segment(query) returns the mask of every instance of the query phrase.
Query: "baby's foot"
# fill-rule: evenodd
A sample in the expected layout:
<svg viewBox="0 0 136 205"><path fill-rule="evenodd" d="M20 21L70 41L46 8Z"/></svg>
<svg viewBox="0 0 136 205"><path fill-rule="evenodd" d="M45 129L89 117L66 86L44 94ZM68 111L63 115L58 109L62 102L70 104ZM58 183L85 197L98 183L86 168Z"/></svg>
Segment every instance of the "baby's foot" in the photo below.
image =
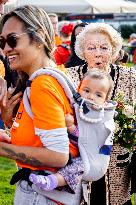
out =
<svg viewBox="0 0 136 205"><path fill-rule="evenodd" d="M57 187L58 183L57 177L53 174L47 176L32 174L30 174L29 178L31 182L33 182L38 188L49 191L53 190Z"/></svg>

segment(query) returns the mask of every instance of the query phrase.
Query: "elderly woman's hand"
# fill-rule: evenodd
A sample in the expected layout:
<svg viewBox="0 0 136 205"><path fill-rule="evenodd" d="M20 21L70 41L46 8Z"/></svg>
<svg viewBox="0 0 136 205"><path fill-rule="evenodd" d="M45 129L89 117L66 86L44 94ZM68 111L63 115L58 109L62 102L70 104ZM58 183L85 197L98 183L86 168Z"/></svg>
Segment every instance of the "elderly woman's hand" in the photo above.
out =
<svg viewBox="0 0 136 205"><path fill-rule="evenodd" d="M12 96L12 92L13 93L15 89L9 89L7 93L6 106L1 106L1 116L3 121L7 126L11 126L13 122L12 123L13 113L14 115L13 111L15 107L17 104L18 103L22 100L21 99L22 92L17 93L17 94Z"/></svg>
<svg viewBox="0 0 136 205"><path fill-rule="evenodd" d="M4 80L0 75L0 106L6 106L7 92L7 84L6 80Z"/></svg>

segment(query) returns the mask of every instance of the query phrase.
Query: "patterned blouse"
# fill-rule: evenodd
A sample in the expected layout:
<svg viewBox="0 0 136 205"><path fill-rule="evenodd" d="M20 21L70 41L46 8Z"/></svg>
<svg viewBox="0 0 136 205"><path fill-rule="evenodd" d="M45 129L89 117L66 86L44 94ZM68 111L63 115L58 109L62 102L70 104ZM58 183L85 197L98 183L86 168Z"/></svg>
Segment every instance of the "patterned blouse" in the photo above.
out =
<svg viewBox="0 0 136 205"><path fill-rule="evenodd" d="M122 147L118 144L114 144L113 149L111 154L111 158L108 172L107 173L106 181L107 189L106 187L107 199L108 203L112 205L122 205L129 200L130 200L130 182L128 172L128 167L130 159L130 157L129 153L127 149ZM136 70L133 68L128 68L123 66L117 65L111 65L111 69L110 74L114 82L114 86L112 94L112 98L116 96L119 91L123 91L125 94L126 99L131 103L135 103L136 101ZM82 65L84 66L78 66L71 68L67 68L67 71L77 86L78 86L84 75L88 70L87 65Z"/></svg>

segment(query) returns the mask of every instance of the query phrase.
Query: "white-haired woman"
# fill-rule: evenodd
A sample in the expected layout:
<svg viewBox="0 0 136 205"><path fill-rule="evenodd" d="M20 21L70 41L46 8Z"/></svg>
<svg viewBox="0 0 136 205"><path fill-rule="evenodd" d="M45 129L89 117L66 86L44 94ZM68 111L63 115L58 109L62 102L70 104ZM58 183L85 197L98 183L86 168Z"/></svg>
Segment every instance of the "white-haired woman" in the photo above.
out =
<svg viewBox="0 0 136 205"><path fill-rule="evenodd" d="M101 69L107 68L107 72L109 72L114 82L114 88L112 94L112 99L118 94L120 90L124 91L126 99L132 104L136 99L136 71L132 68L126 68L112 64L117 57L122 46L122 39L120 34L111 26L105 23L91 23L85 27L85 28L77 37L75 47L75 51L78 57L86 61L86 65L69 68L68 67L68 71L74 81L78 86L85 73L90 69L94 67ZM114 144L111 156L111 160L107 177L108 188L105 193L102 191L105 186L105 182L102 178L98 181L93 183L92 184L91 204L100 205L106 205L106 200L107 191L108 189L108 194L107 199L108 203L112 205L127 205L131 204L130 197L130 186L128 173L129 155L128 150L122 147L118 144Z"/></svg>

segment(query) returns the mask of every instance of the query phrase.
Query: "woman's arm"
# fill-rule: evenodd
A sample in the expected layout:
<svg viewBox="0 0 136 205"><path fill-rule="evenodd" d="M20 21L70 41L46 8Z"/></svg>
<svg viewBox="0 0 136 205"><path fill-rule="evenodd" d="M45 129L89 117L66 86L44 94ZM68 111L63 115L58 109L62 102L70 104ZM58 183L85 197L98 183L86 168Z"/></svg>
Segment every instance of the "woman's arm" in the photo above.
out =
<svg viewBox="0 0 136 205"><path fill-rule="evenodd" d="M6 157L20 162L26 164L36 167L45 167L43 166L52 167L61 167L65 166L68 160L69 156L69 154L65 154L53 151L50 150L44 147L43 148L37 147L19 146L6 143L2 142L0 142L0 156Z"/></svg>
<svg viewBox="0 0 136 205"><path fill-rule="evenodd" d="M7 92L7 84L5 80L1 77L0 78L0 106L6 106Z"/></svg>

